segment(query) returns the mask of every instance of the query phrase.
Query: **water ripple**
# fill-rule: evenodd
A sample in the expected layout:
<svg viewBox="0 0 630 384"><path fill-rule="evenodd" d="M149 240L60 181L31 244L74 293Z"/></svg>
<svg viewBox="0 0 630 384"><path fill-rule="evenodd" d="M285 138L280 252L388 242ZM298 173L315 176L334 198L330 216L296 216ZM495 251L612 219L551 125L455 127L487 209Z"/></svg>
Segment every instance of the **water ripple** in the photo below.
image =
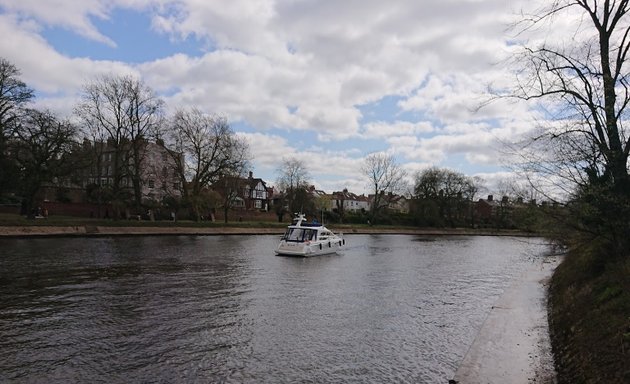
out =
<svg viewBox="0 0 630 384"><path fill-rule="evenodd" d="M162 237L95 239L2 239L0 265L0 382L166 382L287 383L390 382L435 383L451 377L496 298L527 265L546 251L540 240L529 242L509 238L475 237L435 238L387 235L348 235L349 246L341 254L305 259L272 256L277 236Z"/></svg>

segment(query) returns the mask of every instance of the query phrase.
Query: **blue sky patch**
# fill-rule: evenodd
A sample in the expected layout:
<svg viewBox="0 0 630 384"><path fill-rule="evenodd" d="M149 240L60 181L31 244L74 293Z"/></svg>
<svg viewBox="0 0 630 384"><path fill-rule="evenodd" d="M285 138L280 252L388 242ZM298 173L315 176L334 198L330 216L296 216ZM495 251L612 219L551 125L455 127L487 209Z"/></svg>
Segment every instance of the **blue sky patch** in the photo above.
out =
<svg viewBox="0 0 630 384"><path fill-rule="evenodd" d="M183 40L174 40L165 34L153 30L151 24L151 15L131 10L121 9L115 9L110 13L110 18L106 20L95 18L91 20L100 33L114 41L117 46L113 47L101 42L94 41L61 27L46 28L43 34L44 38L59 52L70 57L88 57L94 60L107 60L137 63L147 62L181 53L194 57L202 55L207 46L191 36Z"/></svg>

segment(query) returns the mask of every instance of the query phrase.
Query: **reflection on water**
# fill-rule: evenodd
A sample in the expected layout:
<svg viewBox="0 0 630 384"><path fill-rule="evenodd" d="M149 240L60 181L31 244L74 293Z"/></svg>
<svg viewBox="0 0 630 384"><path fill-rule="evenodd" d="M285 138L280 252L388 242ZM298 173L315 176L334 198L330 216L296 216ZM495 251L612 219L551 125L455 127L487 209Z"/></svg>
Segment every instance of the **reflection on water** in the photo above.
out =
<svg viewBox="0 0 630 384"><path fill-rule="evenodd" d="M546 248L541 240L487 237L456 237L432 238L390 235L349 235L349 247L340 254L306 259L273 256L277 236L155 237L64 239L0 239L0 382L336 382L444 382L451 377L496 298L527 265L543 255Z"/></svg>

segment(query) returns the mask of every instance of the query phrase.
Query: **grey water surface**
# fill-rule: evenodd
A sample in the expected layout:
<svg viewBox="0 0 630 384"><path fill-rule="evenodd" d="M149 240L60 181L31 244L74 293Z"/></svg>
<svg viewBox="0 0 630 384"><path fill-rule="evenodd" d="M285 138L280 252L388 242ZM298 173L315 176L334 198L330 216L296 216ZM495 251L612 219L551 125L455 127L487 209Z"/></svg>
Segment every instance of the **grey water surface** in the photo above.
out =
<svg viewBox="0 0 630 384"><path fill-rule="evenodd" d="M33 383L170 383L183 382L311 383L372 382L445 383L452 377L491 308L504 289L532 263L544 256L548 249L543 239L496 237L427 237L404 235L346 235L347 248L338 254L305 259L274 256L278 236L183 236L87 238L0 239L0 382Z"/></svg>

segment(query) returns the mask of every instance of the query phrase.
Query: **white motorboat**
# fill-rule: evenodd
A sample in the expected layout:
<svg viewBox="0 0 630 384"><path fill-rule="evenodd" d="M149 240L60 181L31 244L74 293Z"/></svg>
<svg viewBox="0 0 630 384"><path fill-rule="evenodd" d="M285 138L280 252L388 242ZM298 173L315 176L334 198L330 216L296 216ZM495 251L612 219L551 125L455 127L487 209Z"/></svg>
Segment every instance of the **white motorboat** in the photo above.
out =
<svg viewBox="0 0 630 384"><path fill-rule="evenodd" d="M283 236L275 252L277 255L290 256L299 256L306 257L334 253L346 244L342 236L334 233L323 225L318 223L308 223L304 214L298 214L291 225L289 225L286 232Z"/></svg>

